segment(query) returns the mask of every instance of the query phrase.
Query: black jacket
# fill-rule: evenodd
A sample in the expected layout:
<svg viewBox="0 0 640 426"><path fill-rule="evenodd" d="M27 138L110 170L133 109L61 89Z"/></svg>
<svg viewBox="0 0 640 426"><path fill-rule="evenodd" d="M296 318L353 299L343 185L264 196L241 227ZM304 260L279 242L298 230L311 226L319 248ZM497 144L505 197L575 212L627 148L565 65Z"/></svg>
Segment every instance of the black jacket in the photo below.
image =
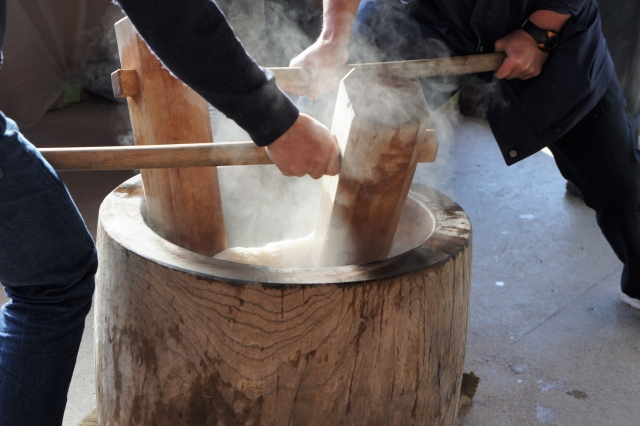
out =
<svg viewBox="0 0 640 426"><path fill-rule="evenodd" d="M415 0L417 4L415 11L422 24L430 26L429 34L437 34L449 45L455 55L463 55L492 52L495 41L517 29L535 10L551 10L562 13L570 13L574 16L566 23L562 31L560 45L552 51L539 76L528 80L504 80L497 83L498 91L486 99L487 116L496 139L507 164L512 164L553 143L566 133L595 106L614 77L614 70L601 29L599 11L595 0ZM490 73L480 76L486 80L492 79Z"/></svg>

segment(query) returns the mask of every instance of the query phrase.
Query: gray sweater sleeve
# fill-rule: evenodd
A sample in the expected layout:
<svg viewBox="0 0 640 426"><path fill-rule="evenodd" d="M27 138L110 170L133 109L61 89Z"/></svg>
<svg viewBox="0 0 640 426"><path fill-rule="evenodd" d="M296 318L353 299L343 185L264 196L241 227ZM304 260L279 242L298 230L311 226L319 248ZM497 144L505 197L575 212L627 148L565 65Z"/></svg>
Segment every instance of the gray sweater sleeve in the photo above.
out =
<svg viewBox="0 0 640 426"><path fill-rule="evenodd" d="M169 70L216 108L232 119L249 134L255 143L260 146L268 145L289 129L298 117L298 110L277 86L272 73L258 66L246 52L217 6L212 0L117 0L141 36Z"/></svg>

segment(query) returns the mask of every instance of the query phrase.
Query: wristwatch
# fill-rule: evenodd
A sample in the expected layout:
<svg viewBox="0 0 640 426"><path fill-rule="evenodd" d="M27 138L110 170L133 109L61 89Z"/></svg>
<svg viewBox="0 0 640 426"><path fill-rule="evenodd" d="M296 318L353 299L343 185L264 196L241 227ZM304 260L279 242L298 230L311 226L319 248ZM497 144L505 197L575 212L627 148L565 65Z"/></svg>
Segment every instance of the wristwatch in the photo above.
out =
<svg viewBox="0 0 640 426"><path fill-rule="evenodd" d="M532 36L537 43L539 48L544 52L549 52L557 46L559 42L559 35L556 31L550 30L545 30L540 28L533 23L528 19L522 24L522 29Z"/></svg>

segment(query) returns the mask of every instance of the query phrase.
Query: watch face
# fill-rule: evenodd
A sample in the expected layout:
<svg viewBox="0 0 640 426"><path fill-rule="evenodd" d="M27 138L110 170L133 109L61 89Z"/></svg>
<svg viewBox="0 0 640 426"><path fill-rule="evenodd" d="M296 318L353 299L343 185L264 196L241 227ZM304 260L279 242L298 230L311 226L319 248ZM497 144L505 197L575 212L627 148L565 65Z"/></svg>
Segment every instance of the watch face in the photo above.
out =
<svg viewBox="0 0 640 426"><path fill-rule="evenodd" d="M549 37L545 40L543 50L548 52L552 50L558 45L559 41L559 37L557 36L551 36L553 37Z"/></svg>

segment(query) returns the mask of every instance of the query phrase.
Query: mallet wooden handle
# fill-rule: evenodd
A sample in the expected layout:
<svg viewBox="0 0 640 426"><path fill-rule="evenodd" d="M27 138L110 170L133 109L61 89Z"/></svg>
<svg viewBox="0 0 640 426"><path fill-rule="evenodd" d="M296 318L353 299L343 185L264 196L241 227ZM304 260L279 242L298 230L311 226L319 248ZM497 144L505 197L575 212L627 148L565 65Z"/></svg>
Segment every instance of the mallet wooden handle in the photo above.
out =
<svg viewBox="0 0 640 426"><path fill-rule="evenodd" d="M49 163L57 170L61 171L86 170L119 170L171 168L206 167L273 164L264 148L258 147L251 141L245 142L195 143L163 145L66 148L40 148L40 152ZM434 162L438 147L437 138L433 129L427 129L422 135L420 142L421 146L419 162Z"/></svg>
<svg viewBox="0 0 640 426"><path fill-rule="evenodd" d="M346 65L338 69L337 73L342 77L354 68L363 69L393 70L401 69L411 73L420 78L439 76L467 74L494 71L501 65L505 57L503 52L497 53L442 58L386 62L352 64ZM308 87L311 81L311 72L305 68L283 67L281 68L270 68L276 77L277 84L281 87Z"/></svg>
<svg viewBox="0 0 640 426"><path fill-rule="evenodd" d="M340 67L337 72L342 77L354 68L378 69L383 70L400 69L410 72L419 78L439 76L467 74L494 71L498 69L505 57L504 53L494 53L443 58L427 59L403 61L351 64ZM307 88L312 80L311 72L307 69L299 67L275 67L270 69L275 75L277 84L282 88L288 87ZM138 90L138 84L135 70L116 70L112 75L112 82L115 97L127 97L134 96Z"/></svg>
<svg viewBox="0 0 640 426"><path fill-rule="evenodd" d="M257 165L272 164L264 148L257 147L253 142L230 142L228 143L200 143L161 145L133 146L95 147L71 148L44 148L38 150L56 170L121 170L163 168L208 167L239 165Z"/></svg>

